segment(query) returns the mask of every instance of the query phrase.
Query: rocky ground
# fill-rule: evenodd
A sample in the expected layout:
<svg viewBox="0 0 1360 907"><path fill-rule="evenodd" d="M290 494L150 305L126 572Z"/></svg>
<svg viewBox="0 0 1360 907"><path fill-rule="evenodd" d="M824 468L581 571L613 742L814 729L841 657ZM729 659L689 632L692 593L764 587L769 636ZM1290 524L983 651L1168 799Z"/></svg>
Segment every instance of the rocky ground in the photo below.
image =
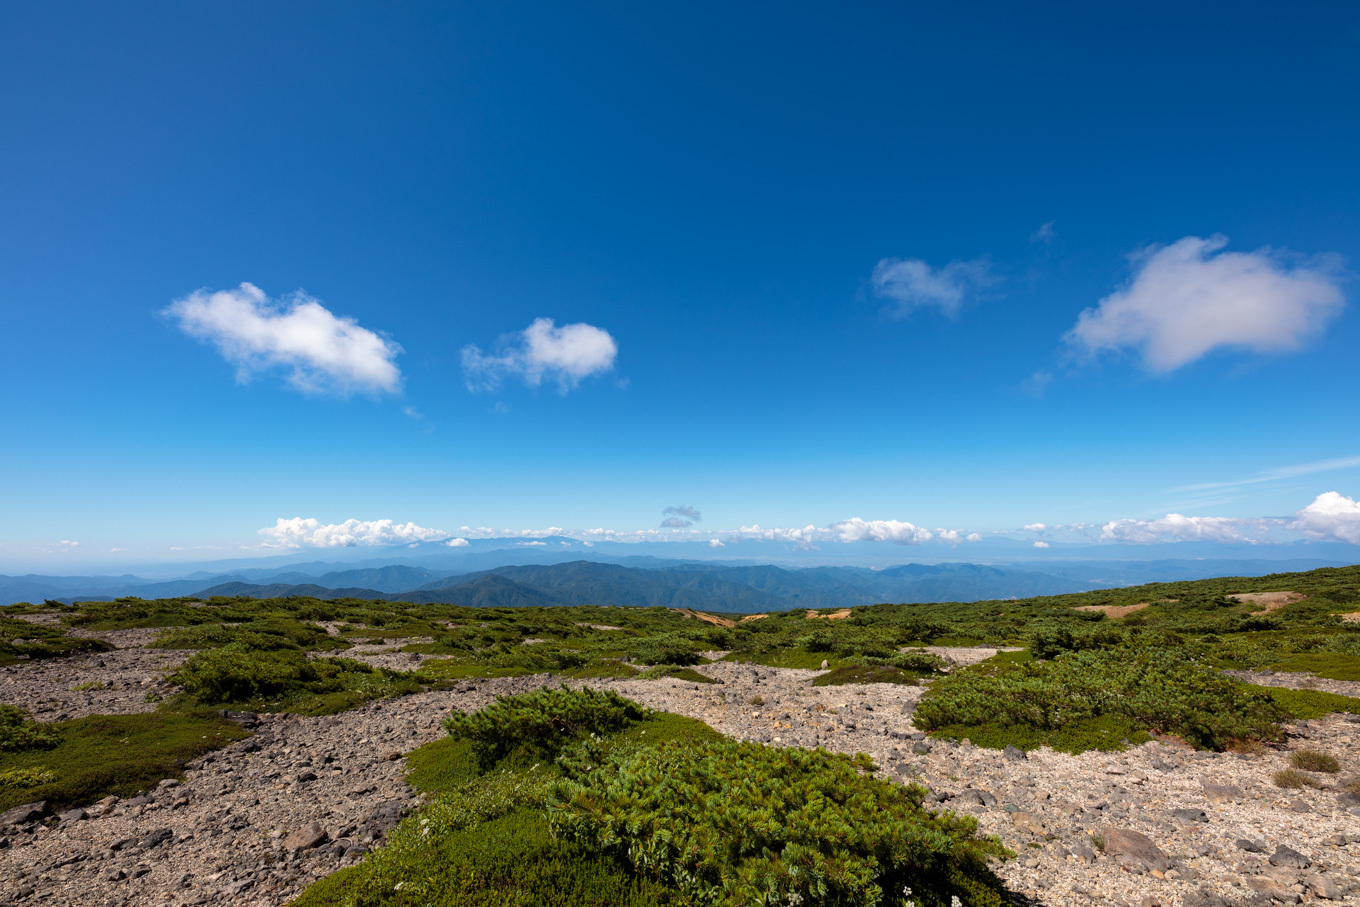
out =
<svg viewBox="0 0 1360 907"><path fill-rule="evenodd" d="M1285 791L1271 785L1271 774L1287 765L1288 748L1255 755L1209 754L1155 742L1120 754L1007 753L926 740L910 720L920 687L889 685L811 687L816 672L719 663L698 668L720 684L695 684L674 679L613 681L605 684L649 706L693 716L736 738L870 754L893 778L925 784L939 806L977 816L984 831L999 835L1019 857L999 868L1021 903L1048 905L1262 905L1319 899L1360 904L1360 799L1333 789ZM241 717L257 734L189 765L183 780L126 800L101 802L63 816L0 816L0 903L71 905L211 904L272 905L285 904L308 883L359 859L419 797L404 784L401 754L443 735L438 723L452 708L476 709L498 696L559 682L550 676L467 682L452 690L385 701L330 718ZM98 656L0 671L0 701L22 704L44 718L154 708L144 697L186 654L142 649L141 630L106 635L122 648ZM1335 717L1292 727L1288 747L1322 750L1341 760L1343 781L1360 772L1360 722ZM376 663L407 667L418 659L393 651L402 640L345 653ZM989 656L991 650L937 650L966 662ZM1256 682L1305 684L1307 677L1271 675ZM71 686L109 682L113 687L74 693Z"/></svg>

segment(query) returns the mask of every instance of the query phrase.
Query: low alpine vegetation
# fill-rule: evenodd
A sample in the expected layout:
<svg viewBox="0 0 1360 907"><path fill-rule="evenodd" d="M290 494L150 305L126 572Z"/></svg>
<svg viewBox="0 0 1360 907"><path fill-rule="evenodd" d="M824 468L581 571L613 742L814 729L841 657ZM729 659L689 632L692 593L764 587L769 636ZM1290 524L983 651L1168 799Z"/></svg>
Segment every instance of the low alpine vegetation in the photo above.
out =
<svg viewBox="0 0 1360 907"><path fill-rule="evenodd" d="M60 738L50 727L30 720L24 710L10 704L0 704L0 752L19 752L29 750L50 748L58 744Z"/></svg>
<svg viewBox="0 0 1360 907"><path fill-rule="evenodd" d="M1336 757L1313 750L1300 750L1291 754L1289 762L1293 767L1302 770L1330 774L1337 774L1340 770L1340 765Z"/></svg>
<svg viewBox="0 0 1360 907"><path fill-rule="evenodd" d="M584 735L607 735L621 730L647 717L648 711L637 704L613 692L588 689L574 690L564 688L542 689L521 696L503 697L476 713L456 712L442 723L452 738L472 741L475 754L483 767L488 768L515 754L543 761L554 760L565 747Z"/></svg>
<svg viewBox="0 0 1360 907"><path fill-rule="evenodd" d="M1286 715L1267 692L1258 692L1228 678L1184 648L1120 648L1067 651L1047 661L1032 661L1001 669L982 667L959 672L939 681L919 705L913 718L918 726L934 732L991 742L1013 737L1023 749L1045 743L1070 751L1108 746L1150 731L1178 736L1199 748L1221 750L1238 740L1279 740L1279 723ZM1083 727L1107 733L1082 734Z"/></svg>
<svg viewBox="0 0 1360 907"><path fill-rule="evenodd" d="M639 873L674 887L681 903L734 907L752 904L859 905L948 905L952 896L977 907L1005 904L1003 890L985 861L1006 854L997 840L978 837L975 819L923 809L924 789L873 778L873 762L863 755L853 758L817 750L768 748L755 743L723 742L620 750L597 765L591 759L563 760L564 778L549 791L550 820L554 835L630 862Z"/></svg>
<svg viewBox="0 0 1360 907"><path fill-rule="evenodd" d="M1280 788L1293 789L1308 787L1308 788L1319 789L1323 786L1321 782L1306 773L1293 768L1279 770L1274 774L1272 779L1275 786Z"/></svg>

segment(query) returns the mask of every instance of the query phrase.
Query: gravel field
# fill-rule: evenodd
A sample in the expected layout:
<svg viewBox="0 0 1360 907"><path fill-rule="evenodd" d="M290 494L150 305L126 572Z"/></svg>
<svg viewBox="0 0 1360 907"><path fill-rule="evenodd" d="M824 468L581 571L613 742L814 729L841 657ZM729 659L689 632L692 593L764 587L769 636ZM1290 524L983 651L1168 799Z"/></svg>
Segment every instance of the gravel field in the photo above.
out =
<svg viewBox="0 0 1360 907"><path fill-rule="evenodd" d="M1262 905L1315 900L1360 904L1360 798L1333 789L1284 791L1271 785L1271 774L1287 765L1287 749L1258 755L1209 754L1155 742L1117 754L1008 753L923 739L910 720L922 687L886 684L813 688L814 672L715 662L697 669L721 683L697 684L674 679L595 681L649 706L695 717L733 738L869 754L894 779L924 783L937 806L977 816L983 830L1000 836L1019 857L999 867L1020 903L1051 905ZM493 698L561 682L549 675L461 683L456 689L387 700L329 718L240 717L256 736L190 763L182 783L169 782L143 796L91 804L56 821L0 820L0 903L83 905L203 904L284 905L310 882L360 858L420 797L403 782L403 754L444 734L438 723L451 709L476 710ZM148 630L101 634L121 648L101 655L3 669L0 701L23 705L45 720L89 714L148 710L147 690L169 691L159 676L176 668L187 653L142 649ZM1360 770L1360 723L1335 717L1291 726L1288 747L1319 749L1342 761L1344 781ZM390 667L412 667L421 657L396 652L403 639L344 653ZM996 650L936 648L932 650L965 664L987 657ZM1251 680L1297 686L1315 683L1305 675L1275 674ZM94 681L112 687L75 693L71 686ZM1092 835L1105 840L1104 854L1092 847Z"/></svg>

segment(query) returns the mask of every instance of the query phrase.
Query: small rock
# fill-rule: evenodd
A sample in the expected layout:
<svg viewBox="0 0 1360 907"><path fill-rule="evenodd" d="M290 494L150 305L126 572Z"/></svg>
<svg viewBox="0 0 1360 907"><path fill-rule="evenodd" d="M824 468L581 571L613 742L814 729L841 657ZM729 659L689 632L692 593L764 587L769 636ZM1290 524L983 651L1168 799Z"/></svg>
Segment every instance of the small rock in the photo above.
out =
<svg viewBox="0 0 1360 907"><path fill-rule="evenodd" d="M285 850L302 850L314 848L326 842L329 838L326 832L318 823L313 823L295 831L284 840L283 846Z"/></svg>
<svg viewBox="0 0 1360 907"><path fill-rule="evenodd" d="M1188 893L1182 900L1183 907L1233 907L1232 902L1227 898L1206 888L1202 887L1196 891Z"/></svg>
<svg viewBox="0 0 1360 907"><path fill-rule="evenodd" d="M1137 832L1113 827L1106 827L1104 834L1105 845L1104 852L1108 856L1131 868L1144 867L1164 872L1175 864L1149 837Z"/></svg>
<svg viewBox="0 0 1360 907"><path fill-rule="evenodd" d="M1236 841L1236 846L1241 850L1251 853L1266 853L1266 846L1260 842L1247 839L1240 839Z"/></svg>
<svg viewBox="0 0 1360 907"><path fill-rule="evenodd" d="M18 825L38 819L47 812L47 801L37 801L37 802L16 806L0 815L0 827L12 825Z"/></svg>
<svg viewBox="0 0 1360 907"><path fill-rule="evenodd" d="M924 741L913 744L912 750L913 754L920 755L927 755L931 753L932 749L931 744Z"/></svg>
<svg viewBox="0 0 1360 907"><path fill-rule="evenodd" d="M317 780L317 775L309 770L298 775L297 780L300 783L308 783Z"/></svg>
<svg viewBox="0 0 1360 907"><path fill-rule="evenodd" d="M168 841L173 838L173 831L169 828L160 828L154 830L144 837L140 843L141 849L148 850Z"/></svg>
<svg viewBox="0 0 1360 907"><path fill-rule="evenodd" d="M1245 794L1240 787L1230 784L1221 784L1204 781L1202 785L1205 798L1212 804L1230 803L1245 798Z"/></svg>
<svg viewBox="0 0 1360 907"><path fill-rule="evenodd" d="M86 811L80 808L76 808L67 811L60 814L59 819L63 824L79 822L88 818Z"/></svg>
<svg viewBox="0 0 1360 907"><path fill-rule="evenodd" d="M1029 758L1025 751L1013 745L1008 744L1003 751L1003 758L1014 761L1024 761Z"/></svg>
<svg viewBox="0 0 1360 907"><path fill-rule="evenodd" d="M1301 869L1306 868L1312 863L1307 857L1295 850L1285 845L1279 845L1274 853L1269 858L1270 865Z"/></svg>
<svg viewBox="0 0 1360 907"><path fill-rule="evenodd" d="M1303 882L1308 891L1315 897L1328 900L1337 900L1344 897L1344 891L1332 880L1318 873L1309 873L1304 877Z"/></svg>

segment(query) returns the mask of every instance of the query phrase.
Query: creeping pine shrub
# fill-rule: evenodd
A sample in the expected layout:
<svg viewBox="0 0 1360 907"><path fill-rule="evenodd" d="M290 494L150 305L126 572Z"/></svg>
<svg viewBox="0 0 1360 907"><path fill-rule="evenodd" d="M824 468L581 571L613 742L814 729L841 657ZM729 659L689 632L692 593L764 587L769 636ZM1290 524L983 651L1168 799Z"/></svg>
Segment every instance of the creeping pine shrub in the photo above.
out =
<svg viewBox="0 0 1360 907"><path fill-rule="evenodd" d="M0 794L12 790L22 790L50 783L57 779L56 773L41 767L16 767L8 769L0 770Z"/></svg>
<svg viewBox="0 0 1360 907"><path fill-rule="evenodd" d="M699 663L700 657L691 640L679 635L668 634L641 639L630 647L631 653L638 662L649 665L670 665L691 666Z"/></svg>
<svg viewBox="0 0 1360 907"><path fill-rule="evenodd" d="M1181 737L1199 748L1221 750L1235 740L1274 740L1280 737L1279 723L1285 714L1268 693L1255 691L1226 677L1183 649L1138 649L1121 648L1066 653L1049 660L1024 663L1003 671L970 670L955 673L938 682L918 706L913 721L928 730L973 726L1027 729L1052 732L1078 722L1110 718Z"/></svg>
<svg viewBox="0 0 1360 907"><path fill-rule="evenodd" d="M0 752L13 752L54 747L60 743L60 736L49 727L29 720L25 711L12 705L0 704Z"/></svg>
<svg viewBox="0 0 1360 907"><path fill-rule="evenodd" d="M563 778L548 792L549 821L556 836L627 860L641 873L678 889L683 903L729 907L778 904L903 907L912 900L921 907L948 905L955 896L972 907L995 907L1006 902L999 882L987 868L987 858L1009 855L996 840L979 838L975 819L923 809L924 789L872 778L873 762L866 756L849 757L820 750L769 748L751 743L720 741L617 750L601 765L563 760Z"/></svg>
<svg viewBox="0 0 1360 907"><path fill-rule="evenodd" d="M522 752L527 756L547 761L554 759L570 744L583 735L613 733L647 717L648 711L641 706L611 691L599 691L586 688L575 690L562 687L557 689L541 689L517 696L501 697L476 713L453 712L442 724L451 737L473 741L474 752L482 768L490 768L512 754Z"/></svg>
<svg viewBox="0 0 1360 907"><path fill-rule="evenodd" d="M1102 625L1088 632L1077 631L1065 626L1042 626L1032 632L1027 639L1029 649L1033 658L1043 660L1052 658L1065 652L1113 648L1127 642L1127 636L1119 628Z"/></svg>
<svg viewBox="0 0 1360 907"><path fill-rule="evenodd" d="M204 704L238 703L274 697L346 693L349 705L368 699L414 692L420 687L407 675L344 658L333 657L309 659L299 650L255 651L233 644L222 648L200 651L167 679L183 686L187 695Z"/></svg>

